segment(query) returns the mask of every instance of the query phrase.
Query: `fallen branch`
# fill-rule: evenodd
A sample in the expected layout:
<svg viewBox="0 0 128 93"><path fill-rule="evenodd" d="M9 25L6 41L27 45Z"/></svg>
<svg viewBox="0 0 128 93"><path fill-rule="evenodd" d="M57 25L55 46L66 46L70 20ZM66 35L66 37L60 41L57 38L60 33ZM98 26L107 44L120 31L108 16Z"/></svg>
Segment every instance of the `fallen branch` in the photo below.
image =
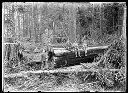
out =
<svg viewBox="0 0 128 93"><path fill-rule="evenodd" d="M80 69L82 68L78 69L73 68L75 69L69 69L65 68L67 69L60 68L62 69L49 70L45 70L31 71L23 71L19 73L11 74L4 75L5 78L9 77L22 76L27 77L27 75L33 73L31 74L42 73L66 73L79 72L83 72L90 71L97 72L103 70L103 71L106 70L114 71L118 71L121 69L106 69L108 68L104 69L94 69L96 68L90 69L82 69L84 68Z"/></svg>

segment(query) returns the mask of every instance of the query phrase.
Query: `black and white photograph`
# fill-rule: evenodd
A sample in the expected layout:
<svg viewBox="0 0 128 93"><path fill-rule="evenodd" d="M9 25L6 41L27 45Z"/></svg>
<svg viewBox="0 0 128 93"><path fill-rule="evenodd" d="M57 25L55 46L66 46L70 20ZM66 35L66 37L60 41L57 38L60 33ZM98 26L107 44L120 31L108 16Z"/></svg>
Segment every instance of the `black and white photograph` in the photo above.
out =
<svg viewBox="0 0 128 93"><path fill-rule="evenodd" d="M2 91L5 92L126 92L126 88L127 58L127 44L126 27L127 9L126 2L3 2L2 5Z"/></svg>

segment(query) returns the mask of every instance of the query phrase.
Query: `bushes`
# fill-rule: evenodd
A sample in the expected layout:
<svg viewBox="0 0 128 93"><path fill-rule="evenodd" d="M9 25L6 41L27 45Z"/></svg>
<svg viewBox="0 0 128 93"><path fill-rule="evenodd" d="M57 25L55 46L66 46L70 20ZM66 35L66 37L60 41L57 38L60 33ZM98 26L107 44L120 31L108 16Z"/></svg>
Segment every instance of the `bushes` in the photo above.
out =
<svg viewBox="0 0 128 93"><path fill-rule="evenodd" d="M111 45L110 44L110 49L116 49L119 53L120 55L126 51L125 47L126 47L122 40L120 39L116 39L116 41L115 39Z"/></svg>
<svg viewBox="0 0 128 93"><path fill-rule="evenodd" d="M105 55L107 55L103 58L105 58L104 61L105 64L107 68L111 68L112 70L112 68L119 69L125 65L125 50L126 52L125 48L125 44L123 43L124 42L119 39L117 39L112 42L114 43L111 43Z"/></svg>

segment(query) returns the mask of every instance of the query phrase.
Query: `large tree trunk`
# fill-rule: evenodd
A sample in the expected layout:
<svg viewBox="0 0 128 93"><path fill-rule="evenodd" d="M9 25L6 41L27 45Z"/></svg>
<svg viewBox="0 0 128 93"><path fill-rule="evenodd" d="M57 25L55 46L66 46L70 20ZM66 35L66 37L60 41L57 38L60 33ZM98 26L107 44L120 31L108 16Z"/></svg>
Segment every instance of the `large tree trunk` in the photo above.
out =
<svg viewBox="0 0 128 93"><path fill-rule="evenodd" d="M85 56L85 51L83 50L80 51L80 56L82 57L77 56L79 57L76 57L75 52L68 52L61 54L59 56L55 56L57 57L57 60L54 62L56 63L55 68L66 67L64 66L68 67L69 66L80 65L80 63L91 63L95 60L93 59L97 57L99 53L103 53L107 48L108 47L105 48L101 49L103 48L99 48L89 49L87 53L87 56Z"/></svg>

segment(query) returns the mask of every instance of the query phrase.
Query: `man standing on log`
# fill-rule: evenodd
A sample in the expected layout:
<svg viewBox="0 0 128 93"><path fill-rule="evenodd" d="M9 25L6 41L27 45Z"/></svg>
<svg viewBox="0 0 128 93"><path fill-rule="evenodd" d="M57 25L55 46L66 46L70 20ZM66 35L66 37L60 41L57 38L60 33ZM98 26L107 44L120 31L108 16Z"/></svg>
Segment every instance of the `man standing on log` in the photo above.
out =
<svg viewBox="0 0 128 93"><path fill-rule="evenodd" d="M75 50L76 57L79 57L77 56L81 57L80 54L78 43L74 42L76 43L71 44L74 46Z"/></svg>
<svg viewBox="0 0 128 93"><path fill-rule="evenodd" d="M87 56L86 52L87 54L87 41L85 39L83 42L83 47L85 52L85 56Z"/></svg>

